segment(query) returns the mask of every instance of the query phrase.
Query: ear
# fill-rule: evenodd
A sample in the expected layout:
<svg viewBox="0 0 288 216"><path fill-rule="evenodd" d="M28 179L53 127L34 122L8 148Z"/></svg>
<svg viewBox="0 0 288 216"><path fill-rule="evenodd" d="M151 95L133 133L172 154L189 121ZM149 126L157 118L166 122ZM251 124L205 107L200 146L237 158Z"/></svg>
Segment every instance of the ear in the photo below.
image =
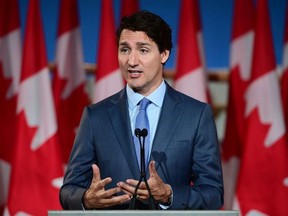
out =
<svg viewBox="0 0 288 216"><path fill-rule="evenodd" d="M165 64L168 59L170 55L170 51L169 50L165 50L160 54L161 56L161 63L164 64Z"/></svg>

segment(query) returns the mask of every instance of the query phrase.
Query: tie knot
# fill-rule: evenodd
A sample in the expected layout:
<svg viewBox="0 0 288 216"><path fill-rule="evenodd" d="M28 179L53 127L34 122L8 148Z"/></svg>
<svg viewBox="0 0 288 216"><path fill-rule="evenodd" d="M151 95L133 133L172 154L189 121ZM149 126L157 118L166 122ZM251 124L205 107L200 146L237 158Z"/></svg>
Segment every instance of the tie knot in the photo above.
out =
<svg viewBox="0 0 288 216"><path fill-rule="evenodd" d="M140 102L139 106L140 104L140 108L138 109L142 110L146 110L147 106L149 105L151 101L148 99L144 97Z"/></svg>

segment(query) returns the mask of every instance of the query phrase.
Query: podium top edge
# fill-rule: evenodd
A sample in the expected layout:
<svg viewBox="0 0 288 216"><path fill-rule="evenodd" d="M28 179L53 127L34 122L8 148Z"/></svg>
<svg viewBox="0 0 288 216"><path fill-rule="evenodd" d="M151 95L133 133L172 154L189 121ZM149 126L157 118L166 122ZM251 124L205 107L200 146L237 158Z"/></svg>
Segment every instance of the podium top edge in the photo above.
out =
<svg viewBox="0 0 288 216"><path fill-rule="evenodd" d="M92 215L99 216L111 216L118 215L122 216L127 215L143 216L152 215L181 215L202 216L208 215L215 216L239 216L239 211L235 210L164 210L160 211L146 210L104 210L82 211L69 211L71 210L56 211L50 210L52 211L48 211L48 216L63 216L67 215L80 216L88 216Z"/></svg>

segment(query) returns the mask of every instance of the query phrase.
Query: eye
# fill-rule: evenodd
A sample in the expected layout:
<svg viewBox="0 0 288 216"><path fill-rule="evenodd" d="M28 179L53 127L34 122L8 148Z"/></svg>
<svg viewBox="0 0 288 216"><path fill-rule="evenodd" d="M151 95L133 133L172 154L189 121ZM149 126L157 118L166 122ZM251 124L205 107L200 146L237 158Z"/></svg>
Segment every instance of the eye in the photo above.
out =
<svg viewBox="0 0 288 216"><path fill-rule="evenodd" d="M149 52L149 50L145 48L141 48L140 51L141 54L145 54Z"/></svg>
<svg viewBox="0 0 288 216"><path fill-rule="evenodd" d="M119 49L120 51L120 53L125 54L129 54L130 53L130 49L126 47L123 47Z"/></svg>

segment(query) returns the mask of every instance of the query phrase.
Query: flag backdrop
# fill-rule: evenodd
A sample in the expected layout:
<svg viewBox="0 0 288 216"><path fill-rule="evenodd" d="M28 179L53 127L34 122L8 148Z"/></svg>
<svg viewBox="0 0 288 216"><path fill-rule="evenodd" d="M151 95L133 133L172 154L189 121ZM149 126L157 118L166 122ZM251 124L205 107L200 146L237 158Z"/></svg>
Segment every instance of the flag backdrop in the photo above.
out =
<svg viewBox="0 0 288 216"><path fill-rule="evenodd" d="M283 52L283 56L282 69L283 70L281 78L281 91L283 106L283 111L284 111L286 130L288 127L288 1L286 0L286 14L284 34Z"/></svg>
<svg viewBox="0 0 288 216"><path fill-rule="evenodd" d="M121 0L121 10L120 15L121 17L129 15L139 10L139 4L138 0Z"/></svg>
<svg viewBox="0 0 288 216"><path fill-rule="evenodd" d="M17 112L18 116L16 145L12 165L11 180L9 190L7 215L15 215L19 213L30 215L47 215L47 211L53 209L60 209L59 198L59 186L62 182L63 174L56 135L57 131L57 127L49 72L47 64L45 45L40 13L39 0L30 0L27 18L23 51L23 60L17 105Z"/></svg>
<svg viewBox="0 0 288 216"><path fill-rule="evenodd" d="M70 153L74 140L76 132L82 113L84 106L88 104L88 97L85 91L85 86L86 80L83 62L82 45L79 24L77 0L61 0L60 9L58 32L57 45L53 86L54 95L58 124L58 128L59 141L61 149L63 162L66 164L68 161Z"/></svg>
<svg viewBox="0 0 288 216"><path fill-rule="evenodd" d="M23 56L21 46L18 0L0 0L0 134L1 138L0 149L0 216L8 195L8 203L5 210L5 215L21 213L25 215L46 215L48 210L60 209L58 198L59 188L62 183L63 170L62 165L67 161L82 110L87 101L87 96L84 91L85 77L83 70L83 58L78 16L77 0L65 0L61 1L56 50L55 69L53 74L54 102L51 87L51 78L47 65L46 50L38 0L30 0L25 33ZM231 68L227 125L223 147L223 159L225 183L225 209L240 208L242 215L287 215L288 162L287 143L284 138L285 130L279 87L275 70L276 66L266 0L235 0L234 19L231 46ZM182 0L179 19L178 50L175 83L175 88L201 100L207 101L207 93L205 67L198 0ZM113 8L112 0L102 1L99 46L97 64L96 82L93 102L98 101L123 88L124 84L118 67ZM283 53L282 97L287 120L287 79L288 58L287 54L288 34L287 21ZM129 14L139 8L138 1L122 0L120 15ZM254 19L252 2L258 2L256 41L254 46ZM226 165L239 165L240 158L242 162L238 178L238 168L225 169ZM58 137L63 148L61 160ZM237 185L237 199L234 200L234 189ZM251 65L253 45L254 49L252 74ZM227 180L233 180L227 190ZM185 92L191 87L197 87L190 92ZM60 136L66 133L65 141Z"/></svg>
<svg viewBox="0 0 288 216"><path fill-rule="evenodd" d="M10 178L11 165L14 145L15 143L15 136L11 135L11 131L16 131L16 106L19 83L21 64L21 51L22 53L21 45L20 22L18 4L18 0L0 0L0 138L1 136L0 152L0 215L2 215L4 207L7 197Z"/></svg>
<svg viewBox="0 0 288 216"><path fill-rule="evenodd" d="M276 65L273 47L272 35L270 25L268 6L267 0L257 0L255 32L255 40L253 52L252 63L251 81L245 93L246 107L245 106L246 136L241 161L237 191L237 197L239 202L240 210L243 215L272 215L274 216L287 215L288 211L288 207L287 203L288 197L288 154L287 143L285 137L285 127L280 94L279 81L276 71Z"/></svg>
<svg viewBox="0 0 288 216"><path fill-rule="evenodd" d="M117 48L115 34L116 29L114 22L114 16L112 0L107 0L100 2L102 3L101 10L101 17L99 42L98 57L96 75L95 79L96 79L93 95L93 102L97 102L117 92L124 87L124 82L118 65Z"/></svg>
<svg viewBox="0 0 288 216"><path fill-rule="evenodd" d="M175 75L174 85L175 89L176 89L203 102L208 102L206 74L204 65L202 37L202 33L199 10L198 0L182 0L181 3L180 21L178 33L177 54L177 63Z"/></svg>
<svg viewBox="0 0 288 216"><path fill-rule="evenodd" d="M222 160L225 192L224 197L224 209L229 209L236 208L237 203L235 201L235 190L241 157L244 136L244 114L245 106L244 95L251 76L251 70L252 54L254 35L254 9L253 0L235 0L234 7L234 12L231 47L231 51L229 85L226 126L224 138L222 144Z"/></svg>

